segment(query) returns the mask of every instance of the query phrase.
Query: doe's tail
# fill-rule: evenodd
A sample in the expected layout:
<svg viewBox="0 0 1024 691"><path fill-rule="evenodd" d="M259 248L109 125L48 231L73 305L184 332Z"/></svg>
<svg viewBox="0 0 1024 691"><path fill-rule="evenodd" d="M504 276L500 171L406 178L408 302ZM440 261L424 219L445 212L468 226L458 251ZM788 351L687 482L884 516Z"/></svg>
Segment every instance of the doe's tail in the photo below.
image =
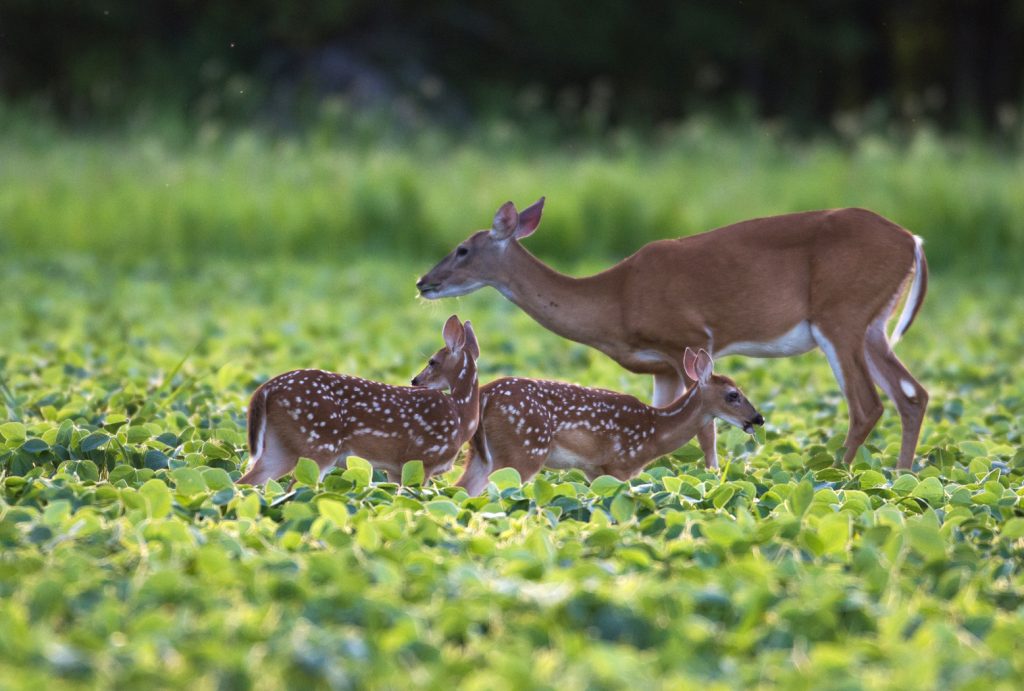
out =
<svg viewBox="0 0 1024 691"><path fill-rule="evenodd" d="M922 305L927 291L928 275L927 262L923 250L923 238L914 235L915 243L915 252L914 275L907 298L904 304L902 312L890 338L890 344L894 347L913 323Z"/></svg>

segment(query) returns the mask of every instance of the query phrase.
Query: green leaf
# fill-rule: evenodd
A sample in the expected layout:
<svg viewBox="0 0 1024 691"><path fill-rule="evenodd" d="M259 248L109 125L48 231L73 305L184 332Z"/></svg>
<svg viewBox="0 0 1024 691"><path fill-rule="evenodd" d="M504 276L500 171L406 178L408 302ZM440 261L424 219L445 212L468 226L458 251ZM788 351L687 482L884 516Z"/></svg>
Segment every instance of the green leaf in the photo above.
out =
<svg viewBox="0 0 1024 691"><path fill-rule="evenodd" d="M204 492L208 489L202 475L195 468L179 468L170 473L175 482L175 488L178 493L190 496Z"/></svg>
<svg viewBox="0 0 1024 691"><path fill-rule="evenodd" d="M94 432L80 441L80 450L87 453L98 449L108 442L110 440L110 436L102 432Z"/></svg>
<svg viewBox="0 0 1024 691"><path fill-rule="evenodd" d="M152 518L156 519L165 517L170 512L172 504L171 495L166 484L158 479L151 479L144 483L138 492L144 497L147 510L147 515Z"/></svg>
<svg viewBox="0 0 1024 691"><path fill-rule="evenodd" d="M625 483L609 475L602 475L594 479L590 486L593 493L599 496L610 496L616 493Z"/></svg>
<svg viewBox="0 0 1024 691"><path fill-rule="evenodd" d="M143 460L144 467L153 470L159 470L169 468L169 458L163 453L154 449L150 449L145 453Z"/></svg>
<svg viewBox="0 0 1024 691"><path fill-rule="evenodd" d="M247 519L256 519L260 514L260 503L258 495L254 492L252 492L239 499L236 505L235 510L238 518Z"/></svg>
<svg viewBox="0 0 1024 691"><path fill-rule="evenodd" d="M294 477L297 484L312 487L316 487L319 482L320 469L317 463L310 458L300 457L294 471Z"/></svg>
<svg viewBox="0 0 1024 691"><path fill-rule="evenodd" d="M345 505L341 502L330 499L321 498L316 501L316 506L319 513L336 526L342 527L348 524L349 520L349 513Z"/></svg>
<svg viewBox="0 0 1024 691"><path fill-rule="evenodd" d="M877 471L868 469L858 475L858 478L861 488L868 489L885 486L888 482L885 475Z"/></svg>
<svg viewBox="0 0 1024 691"><path fill-rule="evenodd" d="M202 477L207 487L215 491L227 488L233 485L230 475L223 468L209 468L202 471Z"/></svg>
<svg viewBox="0 0 1024 691"><path fill-rule="evenodd" d="M610 513L615 520L620 523L625 523L631 520L634 516L635 504L632 498L623 491L615 496L610 505Z"/></svg>
<svg viewBox="0 0 1024 691"><path fill-rule="evenodd" d="M734 520L723 518L718 518L701 524L701 531L707 538L711 542L727 548L733 544L743 539L743 532L740 526Z"/></svg>
<svg viewBox="0 0 1024 691"><path fill-rule="evenodd" d="M940 506L945 498L943 485L937 477L929 477L922 481L915 487L911 493L911 497L919 497L928 502L931 506L936 507Z"/></svg>
<svg viewBox="0 0 1024 691"><path fill-rule="evenodd" d="M1015 517L1006 521L1003 525L1001 532L1002 535L1010 539L1017 539L1024 538L1024 518Z"/></svg>
<svg viewBox="0 0 1024 691"><path fill-rule="evenodd" d="M710 493L710 497L715 508L721 509L732 499L736 492L736 487L730 484L724 484L718 486Z"/></svg>
<svg viewBox="0 0 1024 691"><path fill-rule="evenodd" d="M893 482L892 487L893 491L903 496L910 494L918 485L918 481L912 474L905 474L900 476L897 480Z"/></svg>
<svg viewBox="0 0 1024 691"><path fill-rule="evenodd" d="M373 469L371 464L364 459L354 456L350 456L346 461L346 469L342 476L342 478L351 482L357 487L365 487L369 485L372 480Z"/></svg>
<svg viewBox="0 0 1024 691"><path fill-rule="evenodd" d="M423 484L425 475L422 461L418 460L407 461L402 467L401 476L401 484L407 486L413 486L417 487Z"/></svg>
<svg viewBox="0 0 1024 691"><path fill-rule="evenodd" d="M521 485L521 478L519 472L514 468L501 468L490 475L489 481L495 485L500 490L518 487Z"/></svg>
<svg viewBox="0 0 1024 691"><path fill-rule="evenodd" d="M850 515L844 512L823 515L819 520L816 530L822 546L822 554L839 554L846 551L850 536Z"/></svg>
<svg viewBox="0 0 1024 691"><path fill-rule="evenodd" d="M147 440L152 436L149 430L145 426L137 425L133 425L126 430L126 439L127 443L138 444Z"/></svg>
<svg viewBox="0 0 1024 691"><path fill-rule="evenodd" d="M792 514L797 517L802 517L807 510L813 500L814 492L813 486L809 481L805 479L795 486L792 490L787 500L788 505Z"/></svg>
<svg viewBox="0 0 1024 691"><path fill-rule="evenodd" d="M436 516L441 517L457 517L460 511L458 506L449 500L438 499L428 502L426 506L427 511Z"/></svg>
<svg viewBox="0 0 1024 691"><path fill-rule="evenodd" d="M34 455L38 454L49 449L49 444L38 438L33 438L24 442L20 448L21 451Z"/></svg>
<svg viewBox="0 0 1024 691"><path fill-rule="evenodd" d="M7 441L20 442L26 440L26 430L25 425L19 422L8 422L0 425L0 433Z"/></svg>
<svg viewBox="0 0 1024 691"><path fill-rule="evenodd" d="M937 526L921 522L914 522L907 525L904 530L911 548L929 562L941 561L945 556L945 542Z"/></svg>
<svg viewBox="0 0 1024 691"><path fill-rule="evenodd" d="M960 441L957 445L967 459L971 459L977 457L985 457L988 453L988 448L981 442L967 440L969 441Z"/></svg>
<svg viewBox="0 0 1024 691"><path fill-rule="evenodd" d="M540 506L548 504L554 496L554 487L539 473L535 478L532 485L534 501Z"/></svg>
<svg viewBox="0 0 1024 691"><path fill-rule="evenodd" d="M349 469L360 469L364 470L372 475L373 467L370 462L362 458L354 456L349 456L346 460L346 467Z"/></svg>

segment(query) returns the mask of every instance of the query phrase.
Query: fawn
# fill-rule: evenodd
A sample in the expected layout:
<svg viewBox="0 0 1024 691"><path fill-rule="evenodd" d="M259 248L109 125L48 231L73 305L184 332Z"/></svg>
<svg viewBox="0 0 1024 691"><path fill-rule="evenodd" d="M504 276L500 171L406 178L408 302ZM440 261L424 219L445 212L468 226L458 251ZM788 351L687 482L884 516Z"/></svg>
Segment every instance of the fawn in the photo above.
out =
<svg viewBox="0 0 1024 691"><path fill-rule="evenodd" d="M650 406L629 395L564 383L520 378L501 378L481 388L480 420L462 477L456 483L472 495L480 494L492 472L505 466L517 469L525 482L545 466L552 469L580 468L591 481L603 473L625 480L636 475L651 461L682 446L717 416L751 434L755 425L763 425L764 419L729 377L713 374L713 361L707 351L686 349L683 359L685 374L696 384L664 409Z"/></svg>
<svg viewBox="0 0 1024 691"><path fill-rule="evenodd" d="M237 482L243 484L259 484L293 471L299 457L309 457L320 466L321 478L352 455L367 459L375 468L384 470L390 481L400 482L403 463L416 458L423 462L425 478L449 470L462 445L475 433L479 418L479 391L476 362L480 350L470 322L463 323L453 314L443 327L444 345L412 381L413 387L394 386L322 370L296 370L275 377L257 388L250 401L248 416L248 443L252 460L250 468Z"/></svg>

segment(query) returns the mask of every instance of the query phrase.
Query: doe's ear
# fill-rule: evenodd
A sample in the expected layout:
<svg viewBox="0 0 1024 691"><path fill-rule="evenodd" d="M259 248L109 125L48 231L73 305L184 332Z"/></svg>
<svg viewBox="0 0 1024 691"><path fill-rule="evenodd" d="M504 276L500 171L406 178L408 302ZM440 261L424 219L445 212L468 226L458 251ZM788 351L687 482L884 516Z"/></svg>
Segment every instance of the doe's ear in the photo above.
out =
<svg viewBox="0 0 1024 691"><path fill-rule="evenodd" d="M465 348L475 362L478 358L479 360L480 351L477 339L470 322L468 320L464 323L465 339Z"/></svg>
<svg viewBox="0 0 1024 691"><path fill-rule="evenodd" d="M684 373L690 380L697 381L698 377L696 369L697 355L691 348L687 347L684 352L683 361L683 369Z"/></svg>
<svg viewBox="0 0 1024 691"><path fill-rule="evenodd" d="M713 360L710 354L705 349L700 349L697 355L695 367L695 371L697 375L697 380L701 385L705 384L709 381L713 371Z"/></svg>
<svg viewBox="0 0 1024 691"><path fill-rule="evenodd" d="M520 214L517 211L513 202L508 201L499 208L494 217L491 230L491 235L497 239L502 240L507 239L513 235L518 227Z"/></svg>
<svg viewBox="0 0 1024 691"><path fill-rule="evenodd" d="M518 219L518 224L514 234L515 239L521 239L526 237L533 233L539 225L545 200L545 197L541 197L537 202L520 212Z"/></svg>
<svg viewBox="0 0 1024 691"><path fill-rule="evenodd" d="M452 315L445 324L443 330L443 337L446 347L453 353L459 353L464 346L466 341L466 335L465 330L460 320L456 315Z"/></svg>

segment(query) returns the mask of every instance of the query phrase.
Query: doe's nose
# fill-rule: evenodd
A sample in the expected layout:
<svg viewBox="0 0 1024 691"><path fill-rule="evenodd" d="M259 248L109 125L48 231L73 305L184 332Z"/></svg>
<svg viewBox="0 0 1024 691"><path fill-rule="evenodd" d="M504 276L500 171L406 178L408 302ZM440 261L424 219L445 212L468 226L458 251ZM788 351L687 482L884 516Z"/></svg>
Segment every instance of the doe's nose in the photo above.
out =
<svg viewBox="0 0 1024 691"><path fill-rule="evenodd" d="M421 276L416 283L417 288L422 288L425 284L425 280Z"/></svg>
<svg viewBox="0 0 1024 691"><path fill-rule="evenodd" d="M414 377L411 381L411 384L414 386L418 386L419 384L418 377Z"/></svg>
<svg viewBox="0 0 1024 691"><path fill-rule="evenodd" d="M764 416L759 413L758 413L753 420L753 424L763 426L765 422Z"/></svg>

